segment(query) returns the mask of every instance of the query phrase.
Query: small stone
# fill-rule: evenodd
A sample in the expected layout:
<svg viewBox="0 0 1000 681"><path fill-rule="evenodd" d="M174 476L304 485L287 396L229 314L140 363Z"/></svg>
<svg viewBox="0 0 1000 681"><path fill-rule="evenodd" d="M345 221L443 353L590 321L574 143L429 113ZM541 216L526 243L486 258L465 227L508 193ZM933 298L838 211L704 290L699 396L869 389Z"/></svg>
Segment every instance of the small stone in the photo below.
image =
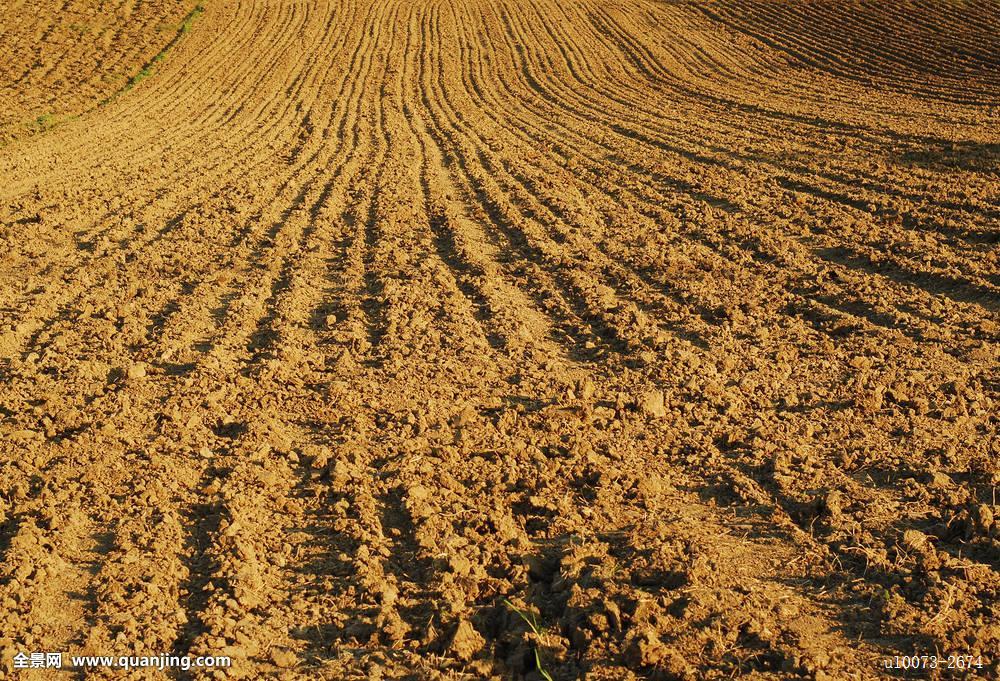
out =
<svg viewBox="0 0 1000 681"><path fill-rule="evenodd" d="M872 365L872 361L868 357L860 356L856 356L851 358L850 362L849 362L851 366L862 371L871 369Z"/></svg>
<svg viewBox="0 0 1000 681"><path fill-rule="evenodd" d="M141 379L147 375L146 364L143 362L138 362L129 366L127 370L127 377L131 380Z"/></svg>
<svg viewBox="0 0 1000 681"><path fill-rule="evenodd" d="M315 445L309 445L303 449L303 455L310 463L311 468L321 471L326 469L329 465L331 457L331 452L327 447Z"/></svg>
<svg viewBox="0 0 1000 681"><path fill-rule="evenodd" d="M381 632L386 636L389 641L396 643L402 642L411 631L411 627L405 622L394 608L383 608L377 619L377 623Z"/></svg>
<svg viewBox="0 0 1000 681"><path fill-rule="evenodd" d="M447 562L451 571L459 575L467 576L473 572L473 563L466 558L457 554L455 554L448 557Z"/></svg>
<svg viewBox="0 0 1000 681"><path fill-rule="evenodd" d="M383 585L381 594L383 607L390 607L397 601L399 594L399 589L394 583L387 583Z"/></svg>
<svg viewBox="0 0 1000 681"><path fill-rule="evenodd" d="M838 518L842 515L844 507L849 503L843 493L837 490L834 490L827 494L823 502L825 509L831 518Z"/></svg>
<svg viewBox="0 0 1000 681"><path fill-rule="evenodd" d="M656 631L650 628L646 628L635 636L626 648L624 656L627 664L630 668L635 669L655 665L667 656L669 652L667 648L660 640Z"/></svg>
<svg viewBox="0 0 1000 681"><path fill-rule="evenodd" d="M452 638L449 648L461 661L470 661L485 645L485 640L468 620L462 620L459 624Z"/></svg>
<svg viewBox="0 0 1000 681"><path fill-rule="evenodd" d="M473 423L477 416L476 410L472 406L467 406L458 414L453 418L453 426L456 428L463 428Z"/></svg>
<svg viewBox="0 0 1000 681"><path fill-rule="evenodd" d="M994 513L988 505L984 504L978 504L973 510L972 516L974 520L977 530L983 533L990 533L994 522Z"/></svg>
<svg viewBox="0 0 1000 681"><path fill-rule="evenodd" d="M657 418L662 418L666 416L667 412L665 405L664 393L660 390L649 390L642 394L638 401L638 405L641 412L650 417Z"/></svg>
<svg viewBox="0 0 1000 681"><path fill-rule="evenodd" d="M408 493L409 499L413 502L417 502L422 501L430 497L430 491L424 486L419 484L415 484L408 489Z"/></svg>
<svg viewBox="0 0 1000 681"><path fill-rule="evenodd" d="M243 646L235 645L228 645L219 650L220 654L232 659L241 660L245 660L248 656L247 650Z"/></svg>
<svg viewBox="0 0 1000 681"><path fill-rule="evenodd" d="M338 490L344 490L352 478L352 473L350 465L345 460L337 459L329 468L329 473L333 487Z"/></svg>
<svg viewBox="0 0 1000 681"><path fill-rule="evenodd" d="M902 542L905 547L911 550L918 552L925 551L928 546L928 539L926 535L917 530L910 529L904 532Z"/></svg>
<svg viewBox="0 0 1000 681"><path fill-rule="evenodd" d="M278 648L274 648L271 652L271 660L278 668L289 668L293 666L298 662L297 657L293 652L286 649Z"/></svg>
<svg viewBox="0 0 1000 681"><path fill-rule="evenodd" d="M659 474L653 473L649 473L636 482L636 490L640 497L645 500L652 500L657 498L668 488L668 484Z"/></svg>
<svg viewBox="0 0 1000 681"><path fill-rule="evenodd" d="M952 479L946 474L940 471L936 471L931 474L929 482L929 487L936 489L949 489L953 484Z"/></svg>

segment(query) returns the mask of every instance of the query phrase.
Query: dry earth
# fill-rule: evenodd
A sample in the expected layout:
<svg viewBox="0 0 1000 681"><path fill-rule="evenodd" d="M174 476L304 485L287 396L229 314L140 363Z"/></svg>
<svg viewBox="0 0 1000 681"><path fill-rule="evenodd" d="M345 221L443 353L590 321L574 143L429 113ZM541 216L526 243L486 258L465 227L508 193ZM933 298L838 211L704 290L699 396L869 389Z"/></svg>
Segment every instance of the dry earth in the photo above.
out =
<svg viewBox="0 0 1000 681"><path fill-rule="evenodd" d="M564 679L880 679L883 658L912 652L982 656L982 668L921 673L934 678L998 678L1000 568L996 496L1000 475L1000 9L994 1L508 0L212 0L186 33L187 2L0 3L0 432L0 678L15 678L13 652L57 650L109 655L175 653L232 655L231 677L298 679L544 679ZM79 670L24 678L121 678L122 673ZM130 77L168 46L152 75L122 92ZM212 673L148 673L133 678L208 678ZM42 111L65 123L24 127Z"/></svg>
<svg viewBox="0 0 1000 681"><path fill-rule="evenodd" d="M63 0L45 7L27 0L3 0L0 4L0 105L0 144L36 132L41 132L82 112L124 87L180 29L184 16L190 9L185 0L158 0L154 3L140 0Z"/></svg>

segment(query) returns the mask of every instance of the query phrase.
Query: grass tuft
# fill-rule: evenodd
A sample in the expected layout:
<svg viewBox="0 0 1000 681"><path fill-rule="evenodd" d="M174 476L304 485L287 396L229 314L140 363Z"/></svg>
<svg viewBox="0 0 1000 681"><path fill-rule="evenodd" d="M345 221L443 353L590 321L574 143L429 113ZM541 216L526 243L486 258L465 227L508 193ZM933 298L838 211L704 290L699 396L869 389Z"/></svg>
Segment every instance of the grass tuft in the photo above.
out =
<svg viewBox="0 0 1000 681"><path fill-rule="evenodd" d="M504 603L526 623L531 630L537 640L540 642L544 633L544 630L539 623L534 613L520 609L513 605L508 599L504 599ZM535 645L534 650L536 669L545 681L553 681L552 677L543 667L538 645Z"/></svg>
<svg viewBox="0 0 1000 681"><path fill-rule="evenodd" d="M49 113L38 116L35 120L35 124L42 132L54 126L55 123L54 118L54 114Z"/></svg>
<svg viewBox="0 0 1000 681"><path fill-rule="evenodd" d="M173 39L158 53L151 58L142 68L139 72L132 76L122 88L100 102L98 106L104 106L130 90L154 73L157 64L162 61L183 36L189 33L195 21L205 10L204 5L199 2L186 16L180 25Z"/></svg>

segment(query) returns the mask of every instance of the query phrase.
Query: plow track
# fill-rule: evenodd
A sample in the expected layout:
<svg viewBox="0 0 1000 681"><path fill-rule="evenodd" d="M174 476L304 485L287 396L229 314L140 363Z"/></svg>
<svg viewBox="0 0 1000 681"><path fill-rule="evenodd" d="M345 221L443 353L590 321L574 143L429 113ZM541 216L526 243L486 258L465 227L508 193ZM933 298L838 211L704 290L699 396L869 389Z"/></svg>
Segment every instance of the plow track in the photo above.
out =
<svg viewBox="0 0 1000 681"><path fill-rule="evenodd" d="M2 35L4 55L36 42L43 58L4 61L0 97L19 102L0 118L0 672L12 679L15 651L108 655L229 655L231 670L141 671L139 678L465 679L878 678L883 660L905 654L971 655L982 664L954 677L994 678L1000 641L997 508L1000 378L1000 97L995 2L839 2L455 0L211 0L197 16L181 4L67 2L61 17L15 5ZM122 85L169 42L150 77ZM57 112L58 125L21 126L43 108ZM102 43L67 17L88 16ZM117 678L121 671L90 669L85 678Z"/></svg>

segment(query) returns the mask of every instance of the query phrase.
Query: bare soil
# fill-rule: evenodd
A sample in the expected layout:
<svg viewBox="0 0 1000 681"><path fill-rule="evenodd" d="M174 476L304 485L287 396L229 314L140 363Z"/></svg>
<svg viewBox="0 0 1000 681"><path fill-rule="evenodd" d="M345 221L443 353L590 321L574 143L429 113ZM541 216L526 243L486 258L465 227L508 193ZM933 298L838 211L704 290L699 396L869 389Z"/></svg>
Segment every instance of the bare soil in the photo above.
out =
<svg viewBox="0 0 1000 681"><path fill-rule="evenodd" d="M0 323L0 679L15 678L14 652L231 655L228 671L135 672L128 678L427 679L751 679L996 678L1000 671L1000 507L1000 16L996 2L667 0L212 0L188 32L177 34L189 3L0 3ZM888 671L882 661L910 653L940 655L938 670ZM168 45L150 78L107 100ZM944 669L948 654L982 659L972 670ZM120 678L122 672L90 670L85 678ZM23 678L70 678L50 669ZM29 124L50 112L60 125Z"/></svg>
<svg viewBox="0 0 1000 681"><path fill-rule="evenodd" d="M137 74L180 29L181 22L189 9L186 0L159 0L152 2L137 0L64 0L58 3L39 3L26 0L3 0L0 4L0 103L0 145L45 130L92 107L126 86L130 78Z"/></svg>

